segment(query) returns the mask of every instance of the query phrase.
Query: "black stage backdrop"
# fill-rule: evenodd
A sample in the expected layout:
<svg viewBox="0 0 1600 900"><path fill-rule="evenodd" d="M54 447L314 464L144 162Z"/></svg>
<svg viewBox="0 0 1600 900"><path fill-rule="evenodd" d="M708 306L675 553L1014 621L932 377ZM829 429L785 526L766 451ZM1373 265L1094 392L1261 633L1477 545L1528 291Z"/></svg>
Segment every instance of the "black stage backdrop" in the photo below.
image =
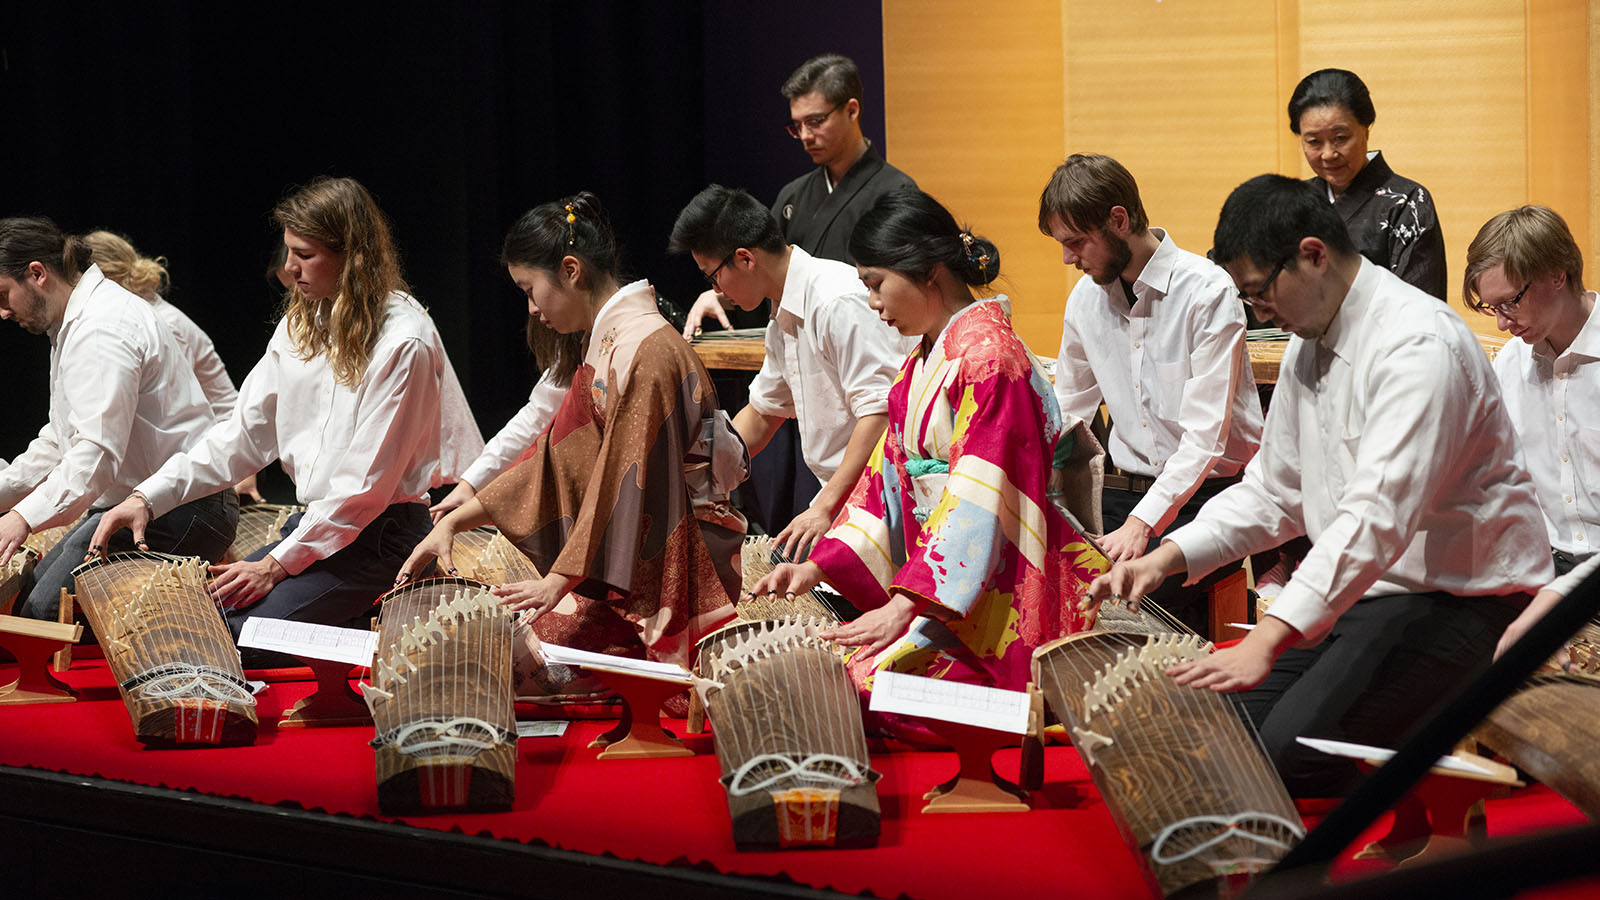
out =
<svg viewBox="0 0 1600 900"><path fill-rule="evenodd" d="M746 187L767 202L810 161L782 128L788 109L777 88L797 64L818 52L844 52L859 63L867 90L865 131L883 150L881 6L840 0L783 5L716 0L694 3L472 3L452 4L79 3L26 0L10 9L0 30L0 104L9 125L0 152L0 215L48 214L70 232L106 228L128 235L144 254L167 256L174 284L168 296L211 335L234 380L240 384L266 346L280 296L264 277L278 240L269 210L285 192L319 174L355 176L372 191L391 220L413 291L432 311L486 438L522 404L537 373L521 339L527 306L496 262L503 231L526 208L586 188L601 196L621 237L629 273L650 278L664 296L685 304L703 287L692 262L663 254L670 225L684 202L710 181ZM48 416L48 342L0 322L0 370L6 379L0 458L18 455ZM286 482L268 480L273 499L290 499Z"/></svg>

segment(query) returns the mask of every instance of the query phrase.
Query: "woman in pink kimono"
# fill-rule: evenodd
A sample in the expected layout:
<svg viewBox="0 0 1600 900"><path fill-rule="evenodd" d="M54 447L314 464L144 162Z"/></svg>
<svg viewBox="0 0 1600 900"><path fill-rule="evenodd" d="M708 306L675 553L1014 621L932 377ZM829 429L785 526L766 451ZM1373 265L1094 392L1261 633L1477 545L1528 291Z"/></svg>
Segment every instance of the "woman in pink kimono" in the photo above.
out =
<svg viewBox="0 0 1600 900"><path fill-rule="evenodd" d="M999 273L999 254L993 244L960 227L939 202L919 190L886 194L860 219L848 246L879 318L905 335L922 337L889 390L889 428L840 516L803 565L780 564L753 592L802 592L824 580L866 613L825 635L843 645L858 647L848 666L864 693L879 670L1020 689L1028 682L1032 651L1048 641L1091 626L1077 605L1090 580L1110 568L1045 497L1053 453L1062 422L1048 378L1010 324L1008 300L1002 295L976 300L970 288L990 283Z"/></svg>

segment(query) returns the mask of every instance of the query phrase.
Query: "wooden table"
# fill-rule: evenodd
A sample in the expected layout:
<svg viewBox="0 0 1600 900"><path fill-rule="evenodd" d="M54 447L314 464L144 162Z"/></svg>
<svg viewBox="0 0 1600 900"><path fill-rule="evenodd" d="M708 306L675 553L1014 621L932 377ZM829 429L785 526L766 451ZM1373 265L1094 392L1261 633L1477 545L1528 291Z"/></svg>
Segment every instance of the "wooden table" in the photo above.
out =
<svg viewBox="0 0 1600 900"><path fill-rule="evenodd" d="M707 367L716 370L759 371L764 356L764 343L759 339L702 340L693 341L692 345ZM1252 341L1247 344L1253 376L1258 386L1276 384L1283 354L1288 345L1288 341ZM1491 360L1505 342L1505 338L1479 334L1477 338Z"/></svg>

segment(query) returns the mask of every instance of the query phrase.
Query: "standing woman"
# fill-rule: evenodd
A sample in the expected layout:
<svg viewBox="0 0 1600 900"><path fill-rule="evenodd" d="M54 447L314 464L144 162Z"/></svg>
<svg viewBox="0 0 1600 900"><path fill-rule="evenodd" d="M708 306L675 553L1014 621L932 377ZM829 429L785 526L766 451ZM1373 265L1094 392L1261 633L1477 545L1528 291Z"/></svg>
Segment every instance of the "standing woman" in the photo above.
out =
<svg viewBox="0 0 1600 900"><path fill-rule="evenodd" d="M1311 73L1298 83L1287 107L1290 128L1300 139L1305 158L1316 175L1306 182L1325 194L1336 209L1361 255L1405 280L1441 300L1446 300L1447 280L1444 242L1430 192L1420 184L1395 174L1378 150L1368 151L1369 131L1377 116L1367 86L1351 71L1328 68Z"/></svg>
<svg viewBox="0 0 1600 900"><path fill-rule="evenodd" d="M889 392L889 427L844 510L804 564L780 564L753 592L802 592L825 580L865 613L824 636L860 649L848 663L853 677L865 692L874 673L887 670L1014 689L1025 687L1034 648L1092 624L1077 605L1091 579L1110 568L1045 496L1054 449L1062 421L1053 391L1037 360L1012 329L1007 297L976 300L970 288L990 283L999 273L999 253L992 243L960 227L944 206L922 191L906 190L882 196L860 220L848 244L875 311L903 335L921 337Z"/></svg>
<svg viewBox="0 0 1600 900"><path fill-rule="evenodd" d="M621 286L616 239L597 197L586 192L532 209L514 224L504 243L502 262L527 298L529 313L561 335L582 335L581 356L560 355L544 377L571 384L553 418L517 464L444 516L406 562L401 579L417 574L436 556L449 572L453 535L490 521L527 555L544 577L494 589L512 609L529 611L534 633L541 641L689 665L696 640L729 619L741 580L739 556L746 522L727 500L747 469L746 450L721 408L704 364L657 308L653 288L643 279ZM573 690L566 667L545 667L520 639L515 679L519 696L550 695Z"/></svg>
<svg viewBox="0 0 1600 900"><path fill-rule="evenodd" d="M475 433L443 447L440 409L465 406L432 319L407 292L387 222L370 194L352 178L320 178L288 195L273 211L288 250L285 268L295 283L264 357L244 380L235 409L186 452L173 457L103 518L93 540L101 547L116 530L128 526L141 539L146 521L186 499L230 485L277 458L296 486L297 499L307 510L288 519L278 540L240 562L212 567L211 589L236 637L246 617L256 616L341 625L358 618L390 587L411 546L428 532L427 490L452 479L483 446Z"/></svg>

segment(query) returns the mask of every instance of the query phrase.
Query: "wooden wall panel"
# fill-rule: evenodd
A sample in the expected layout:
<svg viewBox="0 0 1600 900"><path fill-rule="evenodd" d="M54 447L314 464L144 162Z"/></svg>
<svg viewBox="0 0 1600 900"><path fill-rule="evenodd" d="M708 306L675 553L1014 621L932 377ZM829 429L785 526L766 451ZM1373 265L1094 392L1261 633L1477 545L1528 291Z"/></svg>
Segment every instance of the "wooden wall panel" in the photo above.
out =
<svg viewBox="0 0 1600 900"><path fill-rule="evenodd" d="M1038 354L1054 356L1059 344L1061 299L1065 296L1065 277L1055 245L1037 232L1037 198L1050 171L1060 162L1062 137L1060 0L1024 0L993 6L948 0L884 0L887 134L894 164L916 179L920 187L941 200L963 222L994 240L1002 255L1002 277L995 287L1013 298L1014 321L1020 334Z"/></svg>
<svg viewBox="0 0 1600 900"><path fill-rule="evenodd" d="M1072 277L1060 264L1058 249L1035 230L1037 196L1051 168L1068 152L1101 151L1123 160L1138 180L1153 222L1168 228L1182 247L1205 250L1222 200L1237 182L1264 171L1310 175L1283 112L1293 87L1303 74L1328 65L1353 69L1370 85L1378 112L1371 141L1399 172L1428 186L1439 208L1455 295L1467 244L1482 222L1499 211L1528 202L1547 202L1568 218L1588 254L1590 287L1600 284L1600 213L1594 202L1600 170L1600 0L1034 0L985 8L942 0L884 0L887 117L896 163L1000 243L1017 301L1018 328L1036 351L1051 354L1059 340L1059 313ZM1493 333L1493 321L1472 314L1472 327Z"/></svg>

